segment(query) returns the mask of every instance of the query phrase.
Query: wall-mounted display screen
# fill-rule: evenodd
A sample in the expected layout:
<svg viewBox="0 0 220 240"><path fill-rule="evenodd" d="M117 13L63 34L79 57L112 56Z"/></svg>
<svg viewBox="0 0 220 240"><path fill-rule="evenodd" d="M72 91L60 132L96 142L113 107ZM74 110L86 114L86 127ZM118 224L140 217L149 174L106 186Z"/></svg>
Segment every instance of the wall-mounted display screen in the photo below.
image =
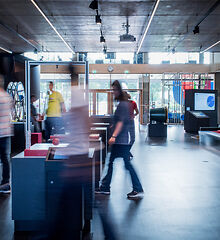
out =
<svg viewBox="0 0 220 240"><path fill-rule="evenodd" d="M200 111L204 110L208 111L206 110L215 110L215 94L213 93L195 93L194 97L194 101L195 107L194 105L194 110L200 110Z"/></svg>

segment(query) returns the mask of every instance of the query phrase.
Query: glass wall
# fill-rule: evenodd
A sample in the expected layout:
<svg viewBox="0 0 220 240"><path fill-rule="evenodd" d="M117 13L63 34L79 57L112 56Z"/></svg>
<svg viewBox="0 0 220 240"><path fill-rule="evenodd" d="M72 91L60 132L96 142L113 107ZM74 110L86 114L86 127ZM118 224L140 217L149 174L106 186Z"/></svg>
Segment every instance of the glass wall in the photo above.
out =
<svg viewBox="0 0 220 240"><path fill-rule="evenodd" d="M105 54L101 52L102 53L85 53L79 53L78 61L83 61L88 60L90 64L133 64L138 62L137 57L135 53L113 53L115 52ZM199 64L199 52L179 52L173 53L169 52L148 52L149 60L149 64L164 64L162 63L171 64ZM24 56L34 60L51 61L71 61L73 57L72 53L64 52L41 52L37 53L31 52L25 52ZM210 64L210 53L205 51L204 56L204 64ZM84 54L84 57L79 57ZM142 64L143 60L139 62L141 62Z"/></svg>
<svg viewBox="0 0 220 240"><path fill-rule="evenodd" d="M150 108L154 108L167 107L168 111L168 117L169 123L181 123L184 119L185 94L185 90L190 89L205 89L214 90L214 74L196 73L166 73L164 74L150 74Z"/></svg>
<svg viewBox="0 0 220 240"><path fill-rule="evenodd" d="M116 80L118 80L121 84L122 88L128 92L131 96L131 99L135 101L138 105L139 107L140 97L140 84L142 81L143 75L141 74L90 74L89 76L90 104L90 115L95 114L101 115L106 114L112 114L116 106L115 101L114 103L111 88L111 84Z"/></svg>
<svg viewBox="0 0 220 240"><path fill-rule="evenodd" d="M174 53L156 52L153 52L149 53L149 64L160 64L164 63L173 64L199 64L199 60L200 54L199 52L177 52L173 54ZM208 52L204 53L204 64L210 64L210 54L211 53Z"/></svg>

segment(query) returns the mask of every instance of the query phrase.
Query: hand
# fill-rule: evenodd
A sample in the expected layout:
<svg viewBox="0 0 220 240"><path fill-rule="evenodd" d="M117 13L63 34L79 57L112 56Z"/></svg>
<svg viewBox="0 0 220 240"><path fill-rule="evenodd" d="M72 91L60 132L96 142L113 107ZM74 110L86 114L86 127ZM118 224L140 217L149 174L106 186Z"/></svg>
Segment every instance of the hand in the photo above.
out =
<svg viewBox="0 0 220 240"><path fill-rule="evenodd" d="M110 144L108 145L113 145L115 142L116 138L112 137L111 137L108 142Z"/></svg>

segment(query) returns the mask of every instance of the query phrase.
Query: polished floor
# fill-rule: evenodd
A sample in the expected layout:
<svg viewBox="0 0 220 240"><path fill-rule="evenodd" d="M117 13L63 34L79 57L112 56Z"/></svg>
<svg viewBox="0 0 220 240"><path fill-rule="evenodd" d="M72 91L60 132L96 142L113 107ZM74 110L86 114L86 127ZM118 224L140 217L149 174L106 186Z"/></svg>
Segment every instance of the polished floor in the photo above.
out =
<svg viewBox="0 0 220 240"><path fill-rule="evenodd" d="M104 239L99 213L104 214L104 218L108 220L108 226L116 232L117 239L126 240L220 240L220 152L213 149L206 149L198 144L198 139L188 134L184 134L182 126L168 126L168 140L154 140L146 138L146 131L142 131L138 134L136 142L132 150L134 156L133 163L142 182L145 192L144 200L136 201L127 200L126 195L131 189L130 175L124 170L123 161L120 159L116 160L114 166L114 172L111 191L111 195L107 197L98 198L98 203L103 207L95 210L95 217L93 223L93 229L94 235L93 239L100 240ZM10 197L0 195L0 240L25 239L29 239L21 236L13 239L13 223L11 220L10 201Z"/></svg>

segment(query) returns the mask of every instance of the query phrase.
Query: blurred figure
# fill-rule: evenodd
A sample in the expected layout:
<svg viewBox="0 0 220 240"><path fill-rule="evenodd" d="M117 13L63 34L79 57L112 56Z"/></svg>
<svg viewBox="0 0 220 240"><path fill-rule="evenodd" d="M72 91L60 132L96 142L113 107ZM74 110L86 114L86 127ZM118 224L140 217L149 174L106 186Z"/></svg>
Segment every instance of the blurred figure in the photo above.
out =
<svg viewBox="0 0 220 240"><path fill-rule="evenodd" d="M47 118L45 124L46 129L45 136L47 142L48 140L52 134L58 134L63 132L61 132L62 124L62 120L61 118L62 112L66 112L66 111L63 98L61 94L58 92L53 90L53 82L50 82L49 85L50 92L53 92L49 96L48 108L46 112L47 116ZM52 129L54 129L54 132L52 132Z"/></svg>
<svg viewBox="0 0 220 240"><path fill-rule="evenodd" d="M34 126L34 132L38 133L39 131L40 133L40 128L39 124L37 120L37 115L38 117L37 111L33 103L37 100L35 95L32 95L31 98L31 106L30 104L31 108L31 121Z"/></svg>
<svg viewBox="0 0 220 240"><path fill-rule="evenodd" d="M69 144L67 147L61 150L63 155L67 157L64 163L64 168L61 175L62 181L62 186L57 214L55 222L51 229L49 239L58 240L74 240L81 239L80 235L83 227L83 236L90 234L90 222L92 218L92 163L88 156L89 152L89 126L88 103L84 97L84 91L78 87L78 78L74 75L72 67L70 65L71 77L71 107L70 111L64 114L64 119L66 134L63 139L64 142ZM84 215L82 215L83 212L81 208L83 204Z"/></svg>
<svg viewBox="0 0 220 240"><path fill-rule="evenodd" d="M129 103L121 87L120 83L116 80L112 84L114 96L115 96L115 100L119 101L117 108L114 115L114 130L112 135L109 140L109 144L112 145L110 158L109 162L108 169L106 176L102 180L100 188L95 192L108 195L110 194L110 187L113 171L113 164L115 159L121 157L123 158L125 164L125 168L129 171L131 178L133 189L127 196L129 199L142 198L143 196L143 189L138 177L130 161L130 150L129 135L130 121L131 117L130 116L130 112Z"/></svg>
<svg viewBox="0 0 220 240"><path fill-rule="evenodd" d="M13 130L12 129L10 113L11 115L12 103L11 97L8 94L4 89L4 78L1 74L0 76L0 156L2 164L2 178L0 186L0 193L10 193L11 188L10 187L10 165L9 165L11 150L11 138Z"/></svg>

